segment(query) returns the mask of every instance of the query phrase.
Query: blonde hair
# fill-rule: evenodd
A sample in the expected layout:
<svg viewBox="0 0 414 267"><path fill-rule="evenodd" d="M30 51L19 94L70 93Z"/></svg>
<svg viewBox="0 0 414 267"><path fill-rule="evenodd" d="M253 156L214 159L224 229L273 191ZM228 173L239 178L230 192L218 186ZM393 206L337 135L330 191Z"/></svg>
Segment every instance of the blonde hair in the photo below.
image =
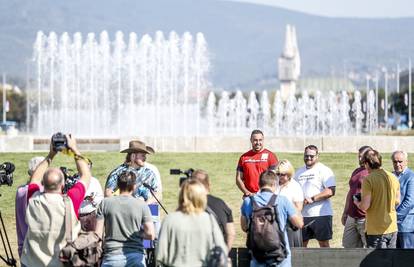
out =
<svg viewBox="0 0 414 267"><path fill-rule="evenodd" d="M276 166L275 171L277 173L286 173L289 179L290 180L293 176L295 171L293 166L290 162L290 161L286 159L282 159L284 160L279 161L278 165Z"/></svg>
<svg viewBox="0 0 414 267"><path fill-rule="evenodd" d="M207 203L207 191L202 183L194 179L187 179L182 185L180 190L179 197L178 210L186 214L196 214L205 211Z"/></svg>

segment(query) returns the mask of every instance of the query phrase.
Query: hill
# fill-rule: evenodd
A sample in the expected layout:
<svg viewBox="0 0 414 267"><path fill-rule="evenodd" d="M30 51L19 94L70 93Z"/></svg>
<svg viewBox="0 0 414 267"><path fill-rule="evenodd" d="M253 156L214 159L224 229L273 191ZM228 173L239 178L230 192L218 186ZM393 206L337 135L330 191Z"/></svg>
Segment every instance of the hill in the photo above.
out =
<svg viewBox="0 0 414 267"><path fill-rule="evenodd" d="M261 84L273 84L265 81L274 81L277 73L277 58L283 49L285 25L289 23L296 26L302 62L302 72L304 76L329 75L344 75L344 70L368 71L383 65L395 67L399 60L404 67L409 55L414 55L413 37L414 33L414 18L388 19L360 19L319 17L274 7L234 2L206 0L154 0L150 1L116 0L70 0L38 0L32 1L15 0L11 1L0 1L0 71L25 80L26 64L32 55L32 47L37 31L62 33L66 31L72 34L78 31L84 34L91 32L98 33L106 29L113 40L116 31L120 30L126 33L135 32L140 36L146 33L153 35L157 29L167 33L173 30L180 34L188 31L192 33L201 32L205 35L211 52L212 64L211 78L214 86L228 88L254 88Z"/></svg>

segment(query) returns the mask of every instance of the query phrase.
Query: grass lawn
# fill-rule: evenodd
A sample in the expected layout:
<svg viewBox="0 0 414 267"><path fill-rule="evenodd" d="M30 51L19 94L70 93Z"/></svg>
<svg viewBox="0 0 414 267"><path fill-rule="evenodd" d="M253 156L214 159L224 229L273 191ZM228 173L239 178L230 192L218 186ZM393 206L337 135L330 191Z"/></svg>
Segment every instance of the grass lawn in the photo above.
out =
<svg viewBox="0 0 414 267"><path fill-rule="evenodd" d="M163 203L169 212L177 208L179 176L169 176L169 168L179 168L183 169L194 168L200 168L209 172L212 183L212 194L222 198L232 209L236 227L237 237L234 246L245 246L245 237L239 226L240 211L239 209L242 201L240 192L235 184L235 170L240 153L159 153L149 156L148 161L156 165L159 169L162 177L163 187ZM337 183L336 194L332 199L334 210L333 230L334 234L331 247L341 247L341 239L343 228L340 220L348 187L347 185L349 176L357 165L356 154L350 153L328 153L320 155L320 161L330 167L335 174ZM8 161L13 162L16 166L13 187L1 186L0 210L3 216L8 235L12 245L14 255L17 259L17 244L15 230L15 220L14 216L15 208L14 200L16 188L27 181L27 161L34 156L46 156L46 153L0 153L0 163ZM85 153L93 162L92 173L104 186L108 173L123 161L125 154L113 153ZM303 165L302 154L296 153L277 153L278 159L289 159L296 169ZM67 156L59 154L51 165L56 166L66 166L75 170L74 161ZM390 154L384 154L383 159L383 165L385 169L392 170ZM310 247L317 247L317 242L311 242ZM3 255L3 248L0 248L0 254Z"/></svg>

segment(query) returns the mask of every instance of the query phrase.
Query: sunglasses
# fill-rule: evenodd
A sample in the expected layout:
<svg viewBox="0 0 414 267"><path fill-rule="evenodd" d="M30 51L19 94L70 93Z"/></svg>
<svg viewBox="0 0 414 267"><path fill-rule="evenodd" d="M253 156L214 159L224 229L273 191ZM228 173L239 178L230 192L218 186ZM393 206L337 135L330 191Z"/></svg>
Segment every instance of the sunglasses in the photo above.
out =
<svg viewBox="0 0 414 267"><path fill-rule="evenodd" d="M276 173L277 176L286 176L289 174L285 173Z"/></svg>
<svg viewBox="0 0 414 267"><path fill-rule="evenodd" d="M316 155L304 155L304 158L312 158L312 159L316 157Z"/></svg>
<svg viewBox="0 0 414 267"><path fill-rule="evenodd" d="M392 162L395 164L399 163L403 163L403 161L399 160L393 160Z"/></svg>

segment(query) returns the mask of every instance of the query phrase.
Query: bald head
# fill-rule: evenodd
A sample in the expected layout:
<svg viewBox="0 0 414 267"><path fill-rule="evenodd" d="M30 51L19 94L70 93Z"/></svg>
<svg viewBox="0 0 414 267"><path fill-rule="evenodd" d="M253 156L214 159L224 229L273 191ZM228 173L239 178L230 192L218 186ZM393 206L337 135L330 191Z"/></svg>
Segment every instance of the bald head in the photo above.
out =
<svg viewBox="0 0 414 267"><path fill-rule="evenodd" d="M43 177L43 184L45 192L50 192L61 191L63 187L64 183L64 176L62 172L59 168L48 168Z"/></svg>

